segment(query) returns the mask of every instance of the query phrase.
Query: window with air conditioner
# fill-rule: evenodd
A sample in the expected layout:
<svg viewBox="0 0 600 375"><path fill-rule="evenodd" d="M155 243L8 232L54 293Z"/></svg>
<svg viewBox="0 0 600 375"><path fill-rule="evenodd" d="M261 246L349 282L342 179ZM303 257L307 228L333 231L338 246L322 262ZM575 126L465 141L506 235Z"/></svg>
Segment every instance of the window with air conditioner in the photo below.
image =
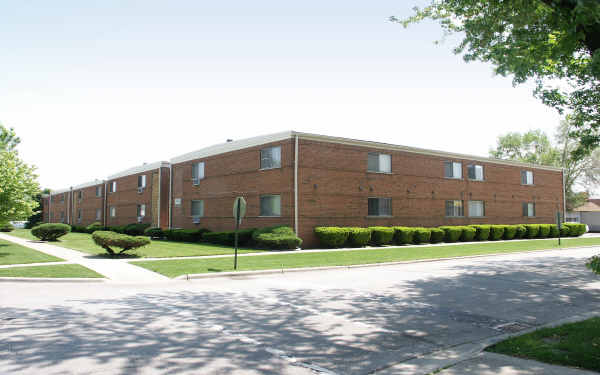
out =
<svg viewBox="0 0 600 375"><path fill-rule="evenodd" d="M260 150L260 169L266 169L281 168L281 146L274 146L276 147L271 147Z"/></svg>
<svg viewBox="0 0 600 375"><path fill-rule="evenodd" d="M281 216L281 195L262 195L260 198L260 216L267 216L276 217Z"/></svg>
<svg viewBox="0 0 600 375"><path fill-rule="evenodd" d="M193 219L194 222L199 222L200 218L204 217L204 201L202 200L192 200L191 203L191 215Z"/></svg>
<svg viewBox="0 0 600 375"><path fill-rule="evenodd" d="M464 212L463 201L461 200L447 200L446 203L446 216L449 217L462 217L464 216Z"/></svg>
<svg viewBox="0 0 600 375"><path fill-rule="evenodd" d="M461 179L462 179L462 163L458 162L452 162L446 161L448 162L444 162L444 177L448 178Z"/></svg>
<svg viewBox="0 0 600 375"><path fill-rule="evenodd" d="M199 162L197 163L193 163L192 166L192 181L193 185L198 185L200 182L200 180L204 179L205 173L205 163L203 162Z"/></svg>
<svg viewBox="0 0 600 375"><path fill-rule="evenodd" d="M391 173L391 154L373 153L368 153L368 172L387 173Z"/></svg>
<svg viewBox="0 0 600 375"><path fill-rule="evenodd" d="M144 204L138 204L137 207L137 216L140 217L145 217L146 215L146 205Z"/></svg>
<svg viewBox="0 0 600 375"><path fill-rule="evenodd" d="M374 197L372 198L368 198L368 216L392 216L392 198L386 198Z"/></svg>
<svg viewBox="0 0 600 375"><path fill-rule="evenodd" d="M110 216L111 217L116 217L116 207L112 206L111 206L109 210Z"/></svg>

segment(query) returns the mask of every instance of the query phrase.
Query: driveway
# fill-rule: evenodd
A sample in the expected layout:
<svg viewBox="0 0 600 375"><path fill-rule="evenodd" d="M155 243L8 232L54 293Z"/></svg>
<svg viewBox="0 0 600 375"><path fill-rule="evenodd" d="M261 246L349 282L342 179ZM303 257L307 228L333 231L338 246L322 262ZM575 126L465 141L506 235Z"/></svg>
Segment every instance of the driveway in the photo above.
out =
<svg viewBox="0 0 600 375"><path fill-rule="evenodd" d="M430 372L414 358L426 358L436 351L455 348L471 343L480 343L508 332L515 332L573 316L600 310L600 279L584 268L585 260L600 249L580 249L389 266L262 276L209 279L158 284L29 284L3 283L0 292L0 373L23 374L344 374L414 374Z"/></svg>

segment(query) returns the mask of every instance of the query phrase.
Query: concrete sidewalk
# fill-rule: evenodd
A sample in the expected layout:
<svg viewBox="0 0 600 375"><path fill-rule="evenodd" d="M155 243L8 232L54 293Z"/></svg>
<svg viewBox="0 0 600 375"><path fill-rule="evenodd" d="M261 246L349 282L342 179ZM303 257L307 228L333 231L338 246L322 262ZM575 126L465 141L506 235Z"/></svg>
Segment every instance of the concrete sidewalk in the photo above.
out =
<svg viewBox="0 0 600 375"><path fill-rule="evenodd" d="M169 280L167 277L140 267L135 266L126 262L115 261L114 259L94 258L87 254L42 242L31 241L4 234L0 234L0 238L44 253L64 259L69 262L79 264L96 272L107 277L110 281L128 283L138 283L163 282Z"/></svg>

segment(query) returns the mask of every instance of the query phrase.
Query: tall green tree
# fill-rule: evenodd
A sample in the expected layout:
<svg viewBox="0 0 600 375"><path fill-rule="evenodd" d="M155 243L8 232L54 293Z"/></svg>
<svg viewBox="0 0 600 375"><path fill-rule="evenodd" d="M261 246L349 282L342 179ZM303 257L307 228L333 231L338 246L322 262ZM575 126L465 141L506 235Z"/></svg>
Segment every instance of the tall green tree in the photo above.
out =
<svg viewBox="0 0 600 375"><path fill-rule="evenodd" d="M24 163L19 157L16 147L20 141L12 129L7 129L0 125L0 223L15 220L25 220L34 214L39 205L36 197L40 191L35 172L35 168Z"/></svg>
<svg viewBox="0 0 600 375"><path fill-rule="evenodd" d="M531 130L524 133L512 132L498 137L496 148L489 151L490 156L495 158L515 160L523 162L564 168L565 178L565 187L567 206L569 210L579 206L585 202L588 196L586 191L575 191L579 189L590 190L600 183L600 148L588 153L581 157L574 157L573 151L580 147L579 141L569 136L574 126L572 117L567 116L558 127L555 138L555 142L551 142L549 137L542 130Z"/></svg>
<svg viewBox="0 0 600 375"><path fill-rule="evenodd" d="M574 126L570 136L579 139L578 148L572 151L577 158L588 154L600 144L600 1L596 0L433 0L429 6L415 9L414 15L406 19L390 18L406 26L427 19L438 21L446 34L460 33L462 40L454 50L456 54L462 55L466 62L475 60L492 63L498 75L513 77L513 84L517 85L532 80L537 85L534 93L542 102L555 108L561 113L571 113Z"/></svg>

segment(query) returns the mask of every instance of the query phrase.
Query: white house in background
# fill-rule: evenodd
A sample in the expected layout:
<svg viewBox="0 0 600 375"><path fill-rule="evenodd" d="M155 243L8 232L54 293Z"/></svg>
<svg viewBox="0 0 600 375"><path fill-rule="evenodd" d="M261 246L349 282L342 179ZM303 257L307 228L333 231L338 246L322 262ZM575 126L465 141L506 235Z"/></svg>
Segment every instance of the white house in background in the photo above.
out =
<svg viewBox="0 0 600 375"><path fill-rule="evenodd" d="M589 199L585 204L575 209L571 212L567 212L566 221L573 221L582 223L587 224L590 232L600 232L600 199Z"/></svg>

